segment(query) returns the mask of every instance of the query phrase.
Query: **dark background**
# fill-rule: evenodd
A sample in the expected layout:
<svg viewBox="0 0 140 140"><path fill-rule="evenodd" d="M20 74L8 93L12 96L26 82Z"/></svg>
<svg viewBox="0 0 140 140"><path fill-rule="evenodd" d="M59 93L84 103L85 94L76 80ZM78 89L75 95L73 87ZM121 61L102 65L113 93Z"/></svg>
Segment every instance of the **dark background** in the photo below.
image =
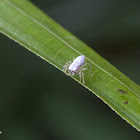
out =
<svg viewBox="0 0 140 140"><path fill-rule="evenodd" d="M0 134L0 139L7 140L95 140L140 140L140 133L121 118L105 104L93 94L73 80L34 54L30 52L4 35L0 34L0 96L0 130L4 131ZM140 85L140 28L140 2L124 0L55 0L32 0L32 2L65 28L75 35L90 46L102 56L110 62L122 72L129 77L136 83Z"/></svg>

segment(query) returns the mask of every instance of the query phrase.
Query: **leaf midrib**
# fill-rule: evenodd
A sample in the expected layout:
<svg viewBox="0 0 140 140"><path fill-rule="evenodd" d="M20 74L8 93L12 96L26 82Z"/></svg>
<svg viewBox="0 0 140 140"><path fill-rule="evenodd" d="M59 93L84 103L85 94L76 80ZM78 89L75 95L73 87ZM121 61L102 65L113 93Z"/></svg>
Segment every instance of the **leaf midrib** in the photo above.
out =
<svg viewBox="0 0 140 140"><path fill-rule="evenodd" d="M13 7L18 11L23 14L37 24L46 30L62 42L70 48L79 54L81 55L83 54L74 48L64 40L58 36L58 35L53 32L48 28L42 24L37 21L37 20L33 18L22 10L17 7L12 3L8 0L5 0L5 2ZM140 97L140 96L137 95L139 94L137 94L130 88L114 76L109 73L97 64L87 57L85 58L95 66L105 73L107 74L114 79L124 86L129 90L135 94L136 96Z"/></svg>

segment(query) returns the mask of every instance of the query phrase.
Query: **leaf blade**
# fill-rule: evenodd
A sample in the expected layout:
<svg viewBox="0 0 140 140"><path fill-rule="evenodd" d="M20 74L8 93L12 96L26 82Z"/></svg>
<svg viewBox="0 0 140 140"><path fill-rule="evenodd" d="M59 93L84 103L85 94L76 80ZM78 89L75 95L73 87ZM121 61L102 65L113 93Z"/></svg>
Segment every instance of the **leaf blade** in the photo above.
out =
<svg viewBox="0 0 140 140"><path fill-rule="evenodd" d="M15 0L0 0L0 30L5 34L19 43L28 49L41 57L62 71L63 65L68 61L72 60L73 58L83 54L86 56L86 62L92 66L85 73L85 79L86 83L84 86L92 92L94 93L105 102L122 117L128 122L130 123L140 131L140 89L137 85L124 75L120 72L113 66L85 44L63 28L47 16L26 0L21 1ZM79 77L72 77L77 81L79 82ZM121 90L122 91L126 91L128 94L122 94Z"/></svg>

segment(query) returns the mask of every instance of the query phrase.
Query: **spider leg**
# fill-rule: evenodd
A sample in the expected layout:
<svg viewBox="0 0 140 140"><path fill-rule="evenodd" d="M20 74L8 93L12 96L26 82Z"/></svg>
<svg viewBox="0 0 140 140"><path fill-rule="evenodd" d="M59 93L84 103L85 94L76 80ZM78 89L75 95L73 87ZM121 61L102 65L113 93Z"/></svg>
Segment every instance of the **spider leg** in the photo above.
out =
<svg viewBox="0 0 140 140"><path fill-rule="evenodd" d="M66 72L67 71L69 66L72 62L70 61L68 62L63 66L63 70L66 75L69 76Z"/></svg>
<svg viewBox="0 0 140 140"><path fill-rule="evenodd" d="M79 72L79 78L81 83L81 78L83 82L83 84L85 84L84 77L84 71L88 69L83 67L83 68L80 67L77 71L78 74Z"/></svg>
<svg viewBox="0 0 140 140"><path fill-rule="evenodd" d="M83 68L88 64L86 63L82 65L81 68Z"/></svg>
<svg viewBox="0 0 140 140"><path fill-rule="evenodd" d="M81 83L81 71L77 72L79 73L79 78Z"/></svg>
<svg viewBox="0 0 140 140"><path fill-rule="evenodd" d="M67 67L67 66L63 66L63 70L65 74L68 68Z"/></svg>
<svg viewBox="0 0 140 140"><path fill-rule="evenodd" d="M85 84L84 77L84 72L81 72L82 76L83 84Z"/></svg>
<svg viewBox="0 0 140 140"><path fill-rule="evenodd" d="M80 71L82 72L88 69L86 68L81 68Z"/></svg>
<svg viewBox="0 0 140 140"><path fill-rule="evenodd" d="M64 66L72 63L72 61L68 61Z"/></svg>

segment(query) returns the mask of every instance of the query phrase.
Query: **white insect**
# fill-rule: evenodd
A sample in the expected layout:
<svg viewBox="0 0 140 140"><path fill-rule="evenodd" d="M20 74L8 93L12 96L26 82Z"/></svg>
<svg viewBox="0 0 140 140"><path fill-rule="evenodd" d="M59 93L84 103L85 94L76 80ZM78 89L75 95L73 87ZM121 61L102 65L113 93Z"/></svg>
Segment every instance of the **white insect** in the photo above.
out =
<svg viewBox="0 0 140 140"><path fill-rule="evenodd" d="M87 64L86 62L84 65L85 60L85 56L84 55L80 55L82 56L78 56L75 60L74 58L72 63L72 61L67 62L63 67L63 72L64 70L65 74L68 69L69 74L73 76L74 76L75 73L78 73L79 75L80 81L81 83L81 78L83 80L83 84L85 84L84 77L84 71L88 69L85 67ZM68 75L67 73L66 75Z"/></svg>

